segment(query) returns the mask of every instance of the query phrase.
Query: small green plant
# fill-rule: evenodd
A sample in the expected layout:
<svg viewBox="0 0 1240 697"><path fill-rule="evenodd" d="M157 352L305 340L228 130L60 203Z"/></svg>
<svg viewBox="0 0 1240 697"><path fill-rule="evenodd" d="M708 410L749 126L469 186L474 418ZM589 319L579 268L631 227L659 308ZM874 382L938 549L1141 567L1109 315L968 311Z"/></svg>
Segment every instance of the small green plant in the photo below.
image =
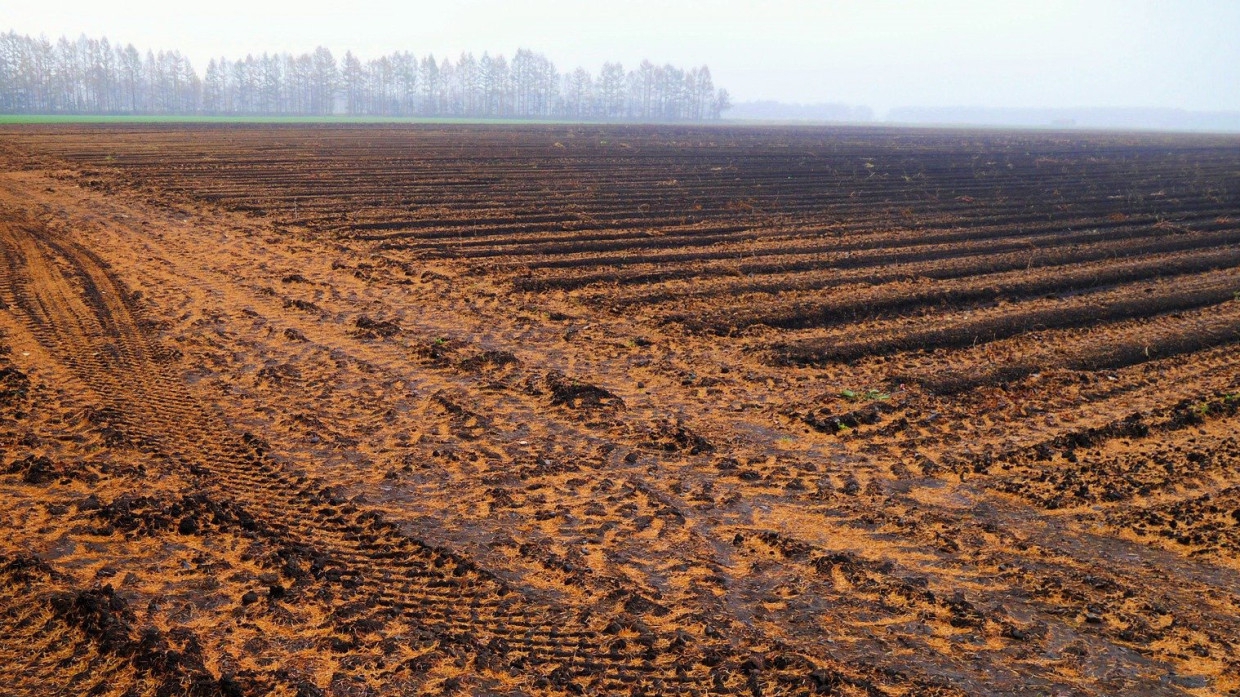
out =
<svg viewBox="0 0 1240 697"><path fill-rule="evenodd" d="M1210 403L1203 401L1193 404L1190 408L1193 412L1200 416L1207 416L1210 412Z"/></svg>
<svg viewBox="0 0 1240 697"><path fill-rule="evenodd" d="M840 391L839 395L844 398L850 401L886 401L890 399L890 394L881 391L876 389L868 389L860 392L850 389L845 389Z"/></svg>
<svg viewBox="0 0 1240 697"><path fill-rule="evenodd" d="M438 337L433 340L433 344L437 346L442 346L446 344L446 340L442 337Z"/></svg>

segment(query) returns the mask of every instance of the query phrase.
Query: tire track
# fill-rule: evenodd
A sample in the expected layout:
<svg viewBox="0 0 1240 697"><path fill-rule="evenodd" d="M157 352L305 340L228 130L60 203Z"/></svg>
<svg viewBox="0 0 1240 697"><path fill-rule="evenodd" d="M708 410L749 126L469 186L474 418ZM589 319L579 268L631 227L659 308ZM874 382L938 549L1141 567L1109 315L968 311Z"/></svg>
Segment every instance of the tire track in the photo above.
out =
<svg viewBox="0 0 1240 697"><path fill-rule="evenodd" d="M0 275L0 294L40 342L59 356L81 380L125 415L126 427L197 474L217 497L236 501L274 531L288 539L313 545L344 565L338 582L368 596L377 606L393 608L421 625L442 644L456 645L480 661L492 661L538 688L573 692L627 690L700 694L707 686L733 693L764 685L808 685L823 671L800 656L784 656L765 672L742 668L742 658L726 641L686 642L683 635L664 636L625 613L593 614L584 609L562 610L541 605L459 554L404 535L380 515L331 496L325 483L292 475L268 457L262 444L231 432L221 418L196 401L163 364L164 352L145 331L123 288L91 252L35 223L21 220L0 225L4 262ZM862 678L830 668L830 680L876 694L881 691Z"/></svg>

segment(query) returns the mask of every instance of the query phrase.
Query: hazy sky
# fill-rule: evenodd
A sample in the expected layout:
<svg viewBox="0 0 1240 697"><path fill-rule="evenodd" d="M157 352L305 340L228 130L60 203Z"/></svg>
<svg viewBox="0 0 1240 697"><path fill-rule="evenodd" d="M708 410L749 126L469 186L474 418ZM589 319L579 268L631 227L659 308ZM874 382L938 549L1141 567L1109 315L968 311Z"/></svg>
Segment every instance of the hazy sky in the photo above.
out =
<svg viewBox="0 0 1240 697"><path fill-rule="evenodd" d="M622 0L611 2L576 0L443 0L432 2L369 0L266 2L258 0L139 0L129 1L0 0L0 29L54 38L84 33L146 48L183 50L201 72L210 56L238 57L264 51L307 51L322 43L340 55L348 48L365 58L396 50L456 56L462 51L511 53L524 46L546 54L562 71L581 65L596 71L604 60L618 60L632 68L643 58L681 66L709 64L717 84L730 88L735 101L770 99L794 102L829 101L871 105L880 115L891 106L998 106L1002 107L1161 106L1203 110L1240 110L1240 0L934 0L897 2L884 0Z"/></svg>

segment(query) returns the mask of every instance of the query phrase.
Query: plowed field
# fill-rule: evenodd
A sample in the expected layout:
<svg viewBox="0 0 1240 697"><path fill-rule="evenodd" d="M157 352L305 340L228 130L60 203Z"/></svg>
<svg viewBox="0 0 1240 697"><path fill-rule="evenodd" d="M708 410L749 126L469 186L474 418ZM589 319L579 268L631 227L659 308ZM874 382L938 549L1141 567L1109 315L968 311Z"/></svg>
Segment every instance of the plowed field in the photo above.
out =
<svg viewBox="0 0 1240 697"><path fill-rule="evenodd" d="M1240 138L1216 136L773 128L80 126L0 130L0 694L28 695L751 694L755 695L1240 694Z"/></svg>

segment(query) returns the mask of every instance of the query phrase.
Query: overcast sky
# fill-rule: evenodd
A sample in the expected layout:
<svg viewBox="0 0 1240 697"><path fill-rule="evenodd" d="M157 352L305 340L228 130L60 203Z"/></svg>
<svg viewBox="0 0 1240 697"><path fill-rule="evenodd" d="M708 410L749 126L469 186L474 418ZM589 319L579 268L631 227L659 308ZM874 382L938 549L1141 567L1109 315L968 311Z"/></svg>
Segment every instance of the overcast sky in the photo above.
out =
<svg viewBox="0 0 1240 697"><path fill-rule="evenodd" d="M617 60L632 68L642 59L686 66L708 64L717 84L729 88L735 101L840 102L869 105L881 114L893 106L1076 107L1176 107L1198 110L1240 110L1240 0L934 0L897 2L884 0L619 0L611 3L585 0L440 0L433 2L370 0L267 2L259 0L131 0L0 0L0 28L51 38L84 33L146 48L183 50L201 73L209 57L278 51L304 52L322 44L339 54L350 48L365 59L396 50L456 56L463 51L512 53L521 46L546 54L562 71L581 65L596 71L605 60Z"/></svg>

